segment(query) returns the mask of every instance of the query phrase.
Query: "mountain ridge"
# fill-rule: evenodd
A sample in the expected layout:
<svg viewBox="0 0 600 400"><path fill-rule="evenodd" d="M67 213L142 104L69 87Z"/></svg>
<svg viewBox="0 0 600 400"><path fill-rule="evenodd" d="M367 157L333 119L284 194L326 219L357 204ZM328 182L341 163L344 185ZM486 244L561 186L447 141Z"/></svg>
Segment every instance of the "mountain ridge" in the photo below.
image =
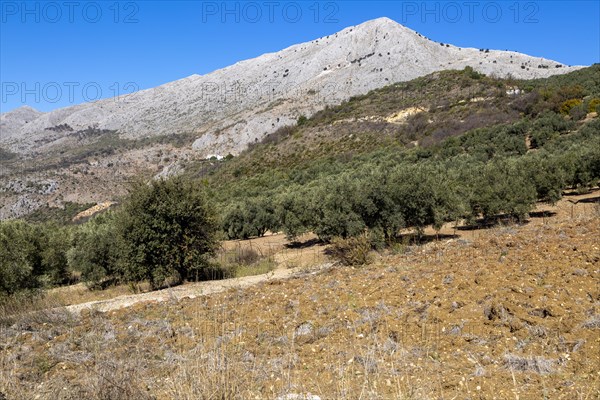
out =
<svg viewBox="0 0 600 400"><path fill-rule="evenodd" d="M68 107L41 114L25 124L16 124L2 113L0 145L24 154L70 145L63 132L48 131L55 126L65 124L75 131L92 127L104 130L114 130L124 137L133 139L171 134L190 133L198 137L192 148L202 154L237 154L249 144L259 140L280 127L293 123L301 115L310 115L327 105L336 104L349 98L395 82L409 80L442 69L461 69L468 65L480 72L505 76L509 74L517 78L534 78L569 72L580 67L566 67L554 61L513 52L458 47L433 41L385 16L343 29L339 32L239 62L204 75L195 75L131 94Z"/></svg>

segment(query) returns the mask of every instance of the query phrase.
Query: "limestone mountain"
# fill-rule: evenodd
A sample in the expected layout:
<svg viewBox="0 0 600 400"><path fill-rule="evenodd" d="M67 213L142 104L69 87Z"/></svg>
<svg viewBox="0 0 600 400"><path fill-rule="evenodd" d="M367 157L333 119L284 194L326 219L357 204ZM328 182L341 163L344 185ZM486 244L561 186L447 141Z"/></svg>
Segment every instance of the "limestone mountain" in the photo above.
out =
<svg viewBox="0 0 600 400"><path fill-rule="evenodd" d="M116 131L125 139L184 133L195 135L194 149L205 155L237 153L274 130L295 121L300 115L309 115L329 104L336 104L351 97L396 82L405 81L440 70L459 69L469 66L482 73L504 77L509 75L519 79L538 78L571 71L576 67L566 67L556 62L515 52L466 48L435 42L387 18L379 18L306 43L298 44L277 52L246 60L202 76L195 75L133 94L65 108L46 113L38 113L29 108L15 110L2 116L0 145L13 151L25 153L69 145L68 136L89 128Z"/></svg>

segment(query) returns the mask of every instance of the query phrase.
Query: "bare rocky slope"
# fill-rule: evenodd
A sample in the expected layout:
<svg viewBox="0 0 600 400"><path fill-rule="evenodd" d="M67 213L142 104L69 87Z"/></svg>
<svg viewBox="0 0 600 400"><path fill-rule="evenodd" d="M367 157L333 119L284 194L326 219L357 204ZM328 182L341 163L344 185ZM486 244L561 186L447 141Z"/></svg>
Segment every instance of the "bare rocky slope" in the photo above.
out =
<svg viewBox="0 0 600 400"><path fill-rule="evenodd" d="M310 114L328 104L335 104L350 97L396 82L409 80L443 69L461 69L469 65L481 73L527 79L568 72L578 67L566 67L556 62L514 52L455 47L433 41L387 18L381 18L347 28L335 34L242 62L203 76L195 75L131 95L59 109L48 113L39 113L27 106L2 115L0 144L18 153L62 143L68 129L51 129L65 124L75 131L93 126L99 129L116 130L125 137L134 138L177 133L192 133L198 136L193 147L203 154L239 152L247 145L275 129L296 120L300 114Z"/></svg>

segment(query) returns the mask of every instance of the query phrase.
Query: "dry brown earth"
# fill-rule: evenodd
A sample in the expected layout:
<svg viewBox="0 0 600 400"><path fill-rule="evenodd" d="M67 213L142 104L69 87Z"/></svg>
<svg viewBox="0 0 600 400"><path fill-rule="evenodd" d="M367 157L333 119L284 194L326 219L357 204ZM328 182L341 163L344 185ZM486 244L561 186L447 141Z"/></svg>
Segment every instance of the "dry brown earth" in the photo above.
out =
<svg viewBox="0 0 600 400"><path fill-rule="evenodd" d="M195 298L181 298L177 295L156 299L109 312L83 311L79 317L60 310L38 318L27 317L11 327L3 327L0 334L0 391L12 399L139 398L176 399L223 398L307 398L290 396L309 393L327 399L598 399L600 394L600 212L597 192L581 197L570 196L555 207L545 207L556 215L531 218L528 224L471 231L457 230L459 237L434 241L422 246L410 246L376 256L371 264L362 268L334 267L296 272L287 279L256 277L244 281L249 284L218 282L181 286L197 289Z"/></svg>

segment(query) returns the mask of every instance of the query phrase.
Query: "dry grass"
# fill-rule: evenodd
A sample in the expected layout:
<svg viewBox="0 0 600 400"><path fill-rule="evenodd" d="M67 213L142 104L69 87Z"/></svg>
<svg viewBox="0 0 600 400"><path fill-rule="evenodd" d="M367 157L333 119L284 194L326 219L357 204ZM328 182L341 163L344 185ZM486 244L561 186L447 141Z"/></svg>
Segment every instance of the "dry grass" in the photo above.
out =
<svg viewBox="0 0 600 400"><path fill-rule="evenodd" d="M132 294L132 288L128 285L121 285L111 286L103 290L93 290L89 288L84 284L78 284L69 286L60 287L50 290L49 293L57 302L63 305L68 305L79 304L94 301L107 300L119 296ZM146 292L150 290L149 284L145 283L138 285L137 292Z"/></svg>
<svg viewBox="0 0 600 400"><path fill-rule="evenodd" d="M54 296L45 293L41 291L34 291L21 293L10 297L0 298L0 327L19 326L27 326L33 323L37 324L52 321L59 316L67 318L68 316L64 308L65 304Z"/></svg>
<svg viewBox="0 0 600 400"><path fill-rule="evenodd" d="M257 261L249 265L245 265L243 264L235 266L233 273L233 277L238 278L249 276L260 275L266 274L274 270L277 266L272 258L266 258Z"/></svg>
<svg viewBox="0 0 600 400"><path fill-rule="evenodd" d="M372 263L360 268L339 267L299 274L293 279L267 281L251 287L189 299L140 304L125 309L103 313L84 311L80 318L31 320L27 326L15 324L0 330L0 391L10 398L109 399L147 398L168 399L280 398L391 399L487 398L510 399L594 399L600 397L599 352L597 317L600 306L600 243L599 219L579 204L571 218L571 208L559 203L554 217L533 219L526 225L467 232L469 239L457 238L408 247L401 253L380 256Z"/></svg>

